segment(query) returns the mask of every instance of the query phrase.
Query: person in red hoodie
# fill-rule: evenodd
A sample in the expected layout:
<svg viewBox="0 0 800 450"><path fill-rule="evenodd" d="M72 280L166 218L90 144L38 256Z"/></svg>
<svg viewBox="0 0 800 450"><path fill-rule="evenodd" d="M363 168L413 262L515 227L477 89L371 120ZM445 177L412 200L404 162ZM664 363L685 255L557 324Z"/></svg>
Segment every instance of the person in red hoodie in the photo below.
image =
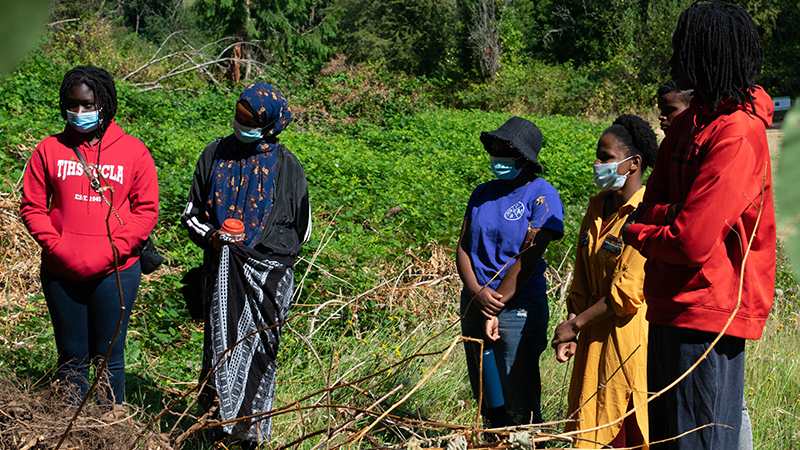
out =
<svg viewBox="0 0 800 450"><path fill-rule="evenodd" d="M769 153L765 129L771 124L773 109L771 98L755 83L763 62L763 51L752 18L738 6L720 2L694 4L682 13L673 36L672 76L680 90L694 89L695 95L688 109L674 119L661 145L637 219L627 226L624 238L647 258L644 292L649 306L646 317L650 323L648 354L648 390L657 393L689 369L724 329L724 337L687 377L649 405L651 442L688 434L652 449L737 449L741 421L745 339L760 339L774 295L776 234Z"/></svg>
<svg viewBox="0 0 800 450"><path fill-rule="evenodd" d="M30 233L42 248L41 282L52 322L58 352L59 378L76 389L74 401L80 402L88 390L89 363L96 364L108 353L107 372L110 389L104 389L99 396L101 403L123 403L125 377L124 350L128 319L138 291L141 273L137 248L149 235L156 223L158 214L158 185L154 162L147 148L137 139L126 134L113 120L118 106L114 79L106 70L91 66L77 66L65 74L59 93L61 116L68 121L64 131L43 140L33 152L24 176L21 216ZM125 304L120 324L120 289ZM119 335L108 352L119 323ZM119 268L119 287L114 269Z"/></svg>

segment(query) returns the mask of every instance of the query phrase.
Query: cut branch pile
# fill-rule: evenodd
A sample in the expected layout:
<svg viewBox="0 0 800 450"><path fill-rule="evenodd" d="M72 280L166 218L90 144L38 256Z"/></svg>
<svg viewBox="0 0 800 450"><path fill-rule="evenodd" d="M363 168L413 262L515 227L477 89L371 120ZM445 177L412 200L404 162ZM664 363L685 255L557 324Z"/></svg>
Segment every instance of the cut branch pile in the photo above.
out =
<svg viewBox="0 0 800 450"><path fill-rule="evenodd" d="M269 63L255 59L250 55L264 54L258 42L244 41L231 37L226 37L196 48L189 40L184 38L182 30L168 36L149 60L121 78L121 81L130 81L142 91L168 88L164 81L192 72L199 72L220 89L227 90L220 80L219 74L235 70L235 81L239 81L239 67L244 66L246 70L245 81L251 80L251 70L255 70L257 75L262 75L270 68ZM271 59L268 54L266 60Z"/></svg>
<svg viewBox="0 0 800 450"><path fill-rule="evenodd" d="M15 381L14 375L2 374L0 386L0 449L40 450L55 448L72 417L74 407L70 406L70 393L61 390L56 382L48 390ZM109 411L104 411L92 403L78 418L61 448L88 449L92 448L113 450L129 448L142 428L143 414L134 406L116 407ZM165 435L151 434L141 439L142 447L151 450L166 450L172 448Z"/></svg>

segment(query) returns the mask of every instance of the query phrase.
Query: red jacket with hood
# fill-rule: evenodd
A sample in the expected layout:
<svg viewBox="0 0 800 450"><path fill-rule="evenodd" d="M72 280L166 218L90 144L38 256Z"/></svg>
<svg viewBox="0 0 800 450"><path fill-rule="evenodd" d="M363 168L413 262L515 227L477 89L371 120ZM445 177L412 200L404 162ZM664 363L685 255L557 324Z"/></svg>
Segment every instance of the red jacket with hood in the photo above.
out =
<svg viewBox="0 0 800 450"><path fill-rule="evenodd" d="M107 180L113 192L103 191L118 213L124 227L112 212L109 221L112 238L119 255L119 268L124 269L130 267L139 259L137 248L148 236L156 224L158 213L158 182L153 160L148 150L141 141L125 133L113 120L100 142L91 147L79 132L67 124L64 132L44 139L33 152L23 180L23 196L21 202L21 216L30 233L42 248L42 267L54 274L80 281L101 277L115 271L106 228L106 218L109 209L98 193L94 192L73 150L74 145L87 161Z"/></svg>
<svg viewBox="0 0 800 450"><path fill-rule="evenodd" d="M628 229L627 241L647 258L644 291L648 305L647 320L652 323L718 333L724 326L737 304L744 251L749 240L753 239L745 266L740 308L726 334L747 339L759 339L774 299L776 234L770 160L765 128L771 124L774 109L772 99L758 86L754 94L755 112L750 102L740 106L729 100L723 101L714 112L710 105L695 98L688 109L675 119L659 149L655 166L647 184L639 220ZM666 213L670 205L683 202L684 206L672 224L666 224ZM758 220L757 233L752 235Z"/></svg>

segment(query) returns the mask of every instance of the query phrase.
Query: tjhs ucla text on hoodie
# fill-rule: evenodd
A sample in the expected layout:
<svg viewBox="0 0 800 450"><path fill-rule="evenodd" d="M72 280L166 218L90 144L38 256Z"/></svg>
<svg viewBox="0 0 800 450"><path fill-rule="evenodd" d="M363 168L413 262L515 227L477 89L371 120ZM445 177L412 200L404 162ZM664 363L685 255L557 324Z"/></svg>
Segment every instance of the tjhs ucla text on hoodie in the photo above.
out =
<svg viewBox="0 0 800 450"><path fill-rule="evenodd" d="M89 164L108 182L110 189L103 191L108 201L112 203L123 225L112 212L109 221L112 239L117 250L120 270L130 267L138 260L137 247L145 240L156 224L158 215L158 182L153 159L142 141L126 134L113 120L98 145L90 146L81 135L68 124L63 132L44 139L34 151L23 179L23 195L20 208L23 221L33 237L42 246L42 266L54 274L76 280L89 280L114 272L112 253L105 222L110 208L92 188L83 168L73 150L74 145Z"/></svg>

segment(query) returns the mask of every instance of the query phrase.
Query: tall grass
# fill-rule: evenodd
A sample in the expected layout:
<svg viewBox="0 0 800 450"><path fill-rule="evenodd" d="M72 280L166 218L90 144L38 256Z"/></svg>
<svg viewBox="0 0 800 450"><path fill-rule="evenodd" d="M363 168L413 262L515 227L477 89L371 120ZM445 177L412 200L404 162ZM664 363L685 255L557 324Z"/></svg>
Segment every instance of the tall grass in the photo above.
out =
<svg viewBox="0 0 800 450"><path fill-rule="evenodd" d="M791 293L777 296L770 317L767 321L762 339L748 342L746 352L745 396L750 413L753 426L754 447L766 449L786 449L798 446L796 441L800 431L800 325L797 321L800 317L800 308L797 302L797 289Z"/></svg>

